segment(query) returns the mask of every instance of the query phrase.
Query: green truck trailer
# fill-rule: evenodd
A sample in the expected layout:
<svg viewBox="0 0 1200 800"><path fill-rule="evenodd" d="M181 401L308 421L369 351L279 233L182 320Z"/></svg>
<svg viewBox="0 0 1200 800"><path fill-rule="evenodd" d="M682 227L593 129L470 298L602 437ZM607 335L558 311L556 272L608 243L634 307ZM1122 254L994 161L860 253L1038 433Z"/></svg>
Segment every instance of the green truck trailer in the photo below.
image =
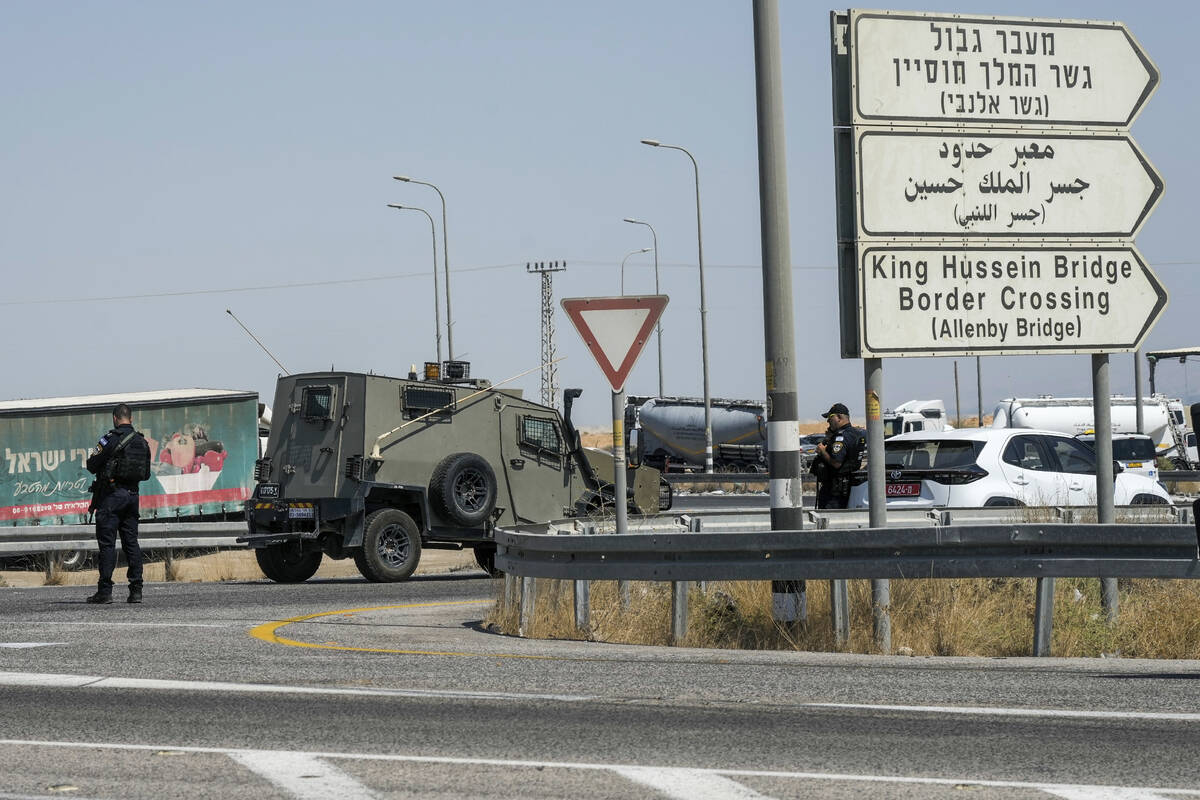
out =
<svg viewBox="0 0 1200 800"><path fill-rule="evenodd" d="M133 425L146 436L152 450L152 476L140 488L141 519L150 521L232 519L242 515L245 500L252 495L254 463L260 455L260 408L255 392L214 389L178 389L123 394L2 401L0 410L0 538L5 527L88 523L89 487L93 478L84 466L99 437L112 426L111 408L124 401L133 409Z"/></svg>

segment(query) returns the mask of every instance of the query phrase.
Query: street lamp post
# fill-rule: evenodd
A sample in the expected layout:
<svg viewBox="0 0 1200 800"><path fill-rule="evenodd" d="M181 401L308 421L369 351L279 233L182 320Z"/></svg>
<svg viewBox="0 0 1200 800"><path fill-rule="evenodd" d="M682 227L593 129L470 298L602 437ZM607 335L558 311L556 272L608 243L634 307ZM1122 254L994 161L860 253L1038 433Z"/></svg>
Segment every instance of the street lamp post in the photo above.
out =
<svg viewBox="0 0 1200 800"><path fill-rule="evenodd" d="M441 327L439 306L440 302L438 286L436 246L436 228L433 218L426 209L396 204L388 204L388 207L400 210L412 210L421 212L429 219L431 226L431 240L433 252L433 268L435 327L436 352L439 365L442 361Z"/></svg>
<svg viewBox="0 0 1200 800"><path fill-rule="evenodd" d="M407 176L393 176L395 180L427 186L434 189L438 194L441 201L442 214L443 248L443 260L445 280L445 291L447 311L447 321L446 326L447 336L448 356L450 360L454 360L453 336L451 302L450 279L448 261L448 241L446 225L446 205L444 196L440 189L434 184L414 179Z"/></svg>
<svg viewBox="0 0 1200 800"><path fill-rule="evenodd" d="M640 142L649 146L677 150L686 154L693 164L695 179L699 276L703 384L705 431L705 469L707 473L713 473L713 454L708 350L706 317L707 313L705 289L701 226L701 210L698 165L693 155L686 149L680 146L664 144L654 139L644 139Z"/></svg>
<svg viewBox="0 0 1200 800"><path fill-rule="evenodd" d="M623 297L625 294L625 264L629 257L633 255L648 252L652 249L650 248L641 248L641 249L630 251L623 259L621 263L620 276L620 293Z"/></svg>
<svg viewBox="0 0 1200 800"><path fill-rule="evenodd" d="M632 218L624 218L623 222L642 225L649 228L652 234L655 276L655 294L661 294L659 276L659 270L656 232L649 223ZM658 362L658 393L660 397L664 396L663 363L662 354L662 330L661 315L656 325L656 330Z"/></svg>

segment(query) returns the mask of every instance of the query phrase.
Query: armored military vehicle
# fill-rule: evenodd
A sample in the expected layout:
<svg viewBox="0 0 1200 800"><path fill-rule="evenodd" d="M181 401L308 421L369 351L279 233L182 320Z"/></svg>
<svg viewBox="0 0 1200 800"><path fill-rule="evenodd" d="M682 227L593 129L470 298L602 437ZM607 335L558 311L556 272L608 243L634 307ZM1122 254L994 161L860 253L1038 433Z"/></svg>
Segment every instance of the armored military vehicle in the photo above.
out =
<svg viewBox="0 0 1200 800"><path fill-rule="evenodd" d="M249 532L243 540L252 548L265 575L276 582L301 582L314 575L323 557L353 558L361 574L371 582L403 581L415 571L423 548L473 548L478 564L494 573L493 525L540 522L612 511L612 456L584 450L570 419L571 404L582 390L565 391L565 414L522 398L521 393L470 377L468 362L428 363L422 379L414 371L406 378L336 371L289 375L278 379L268 451L256 464L254 494L246 503ZM643 467L630 471L628 504L633 513L653 513L671 506L670 488L655 470Z"/></svg>

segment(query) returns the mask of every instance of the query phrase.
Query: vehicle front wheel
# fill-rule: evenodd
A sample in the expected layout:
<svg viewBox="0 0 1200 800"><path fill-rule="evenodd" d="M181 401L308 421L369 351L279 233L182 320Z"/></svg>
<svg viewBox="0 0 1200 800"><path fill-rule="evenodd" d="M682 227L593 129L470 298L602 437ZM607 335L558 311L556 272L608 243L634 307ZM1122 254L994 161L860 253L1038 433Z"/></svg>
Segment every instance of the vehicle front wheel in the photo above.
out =
<svg viewBox="0 0 1200 800"><path fill-rule="evenodd" d="M316 573L322 559L322 552L304 552L294 545L281 544L255 550L255 555L261 570L269 580L281 583L298 583L306 580Z"/></svg>
<svg viewBox="0 0 1200 800"><path fill-rule="evenodd" d="M421 552L421 539L418 527L409 515L396 509L380 509L368 515L361 549L354 553L355 564L363 577L372 582L395 582L405 580L411 576L419 563Z"/></svg>

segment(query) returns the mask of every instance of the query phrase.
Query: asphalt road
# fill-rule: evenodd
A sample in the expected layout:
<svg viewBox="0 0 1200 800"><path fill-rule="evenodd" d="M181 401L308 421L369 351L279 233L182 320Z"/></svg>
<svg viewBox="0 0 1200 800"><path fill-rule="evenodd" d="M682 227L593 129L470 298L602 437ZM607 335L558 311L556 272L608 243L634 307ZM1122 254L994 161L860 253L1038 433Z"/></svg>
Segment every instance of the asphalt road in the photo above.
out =
<svg viewBox="0 0 1200 800"><path fill-rule="evenodd" d="M344 579L285 586L265 582L148 585L145 605L86 606L80 586L0 590L0 798L13 797L588 797L859 797L1086 798L1200 797L1200 662L1036 659L947 659L718 651L523 640L493 634L479 627L496 587L477 572L387 585Z"/></svg>

